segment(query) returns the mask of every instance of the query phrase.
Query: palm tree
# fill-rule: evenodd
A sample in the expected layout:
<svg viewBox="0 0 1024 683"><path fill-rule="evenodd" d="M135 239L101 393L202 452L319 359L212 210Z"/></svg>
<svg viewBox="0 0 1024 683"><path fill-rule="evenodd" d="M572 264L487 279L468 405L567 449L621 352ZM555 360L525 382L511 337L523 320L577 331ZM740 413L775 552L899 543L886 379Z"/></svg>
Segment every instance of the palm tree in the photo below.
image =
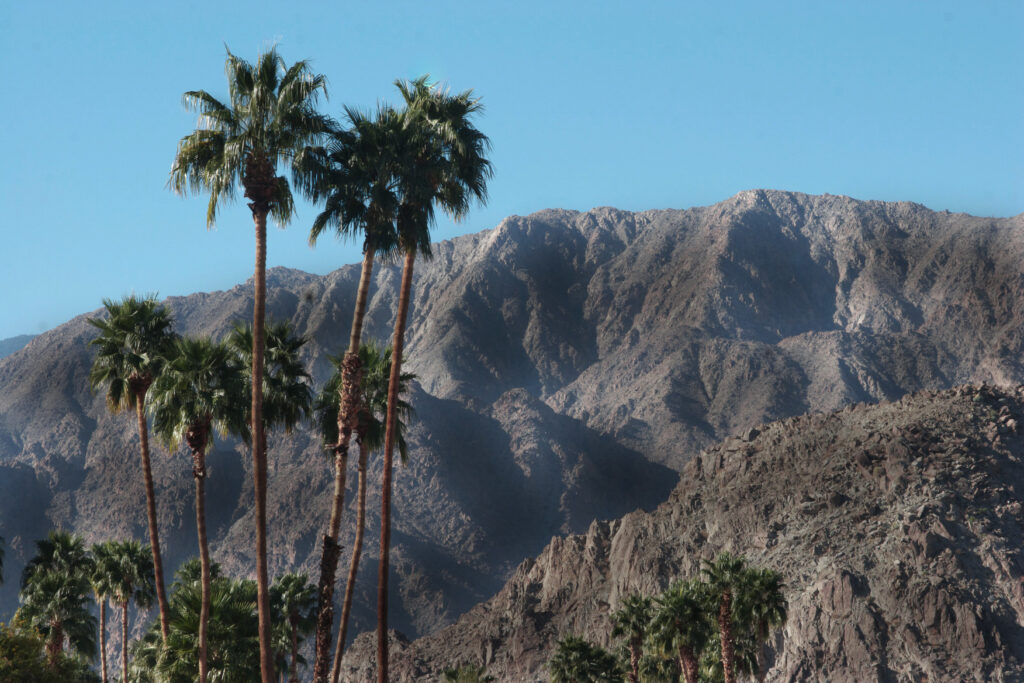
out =
<svg viewBox="0 0 1024 683"><path fill-rule="evenodd" d="M362 403L356 428L357 442L359 447L356 534L351 557L332 669L332 682L338 682L364 537L366 505L366 471L368 454L380 449L384 442L384 425L382 419L387 409L387 394L391 363L391 350L368 342L360 346L359 353L362 372L360 397ZM338 412L339 390L344 370L344 358L331 357L335 370L317 397L314 412L324 444L329 447L338 442L338 422L333 418ZM404 437L407 420L414 414L409 403L399 398L399 418L397 424L397 443L402 463L407 462L407 444ZM401 373L400 395L406 393L408 385L416 376L411 373Z"/></svg>
<svg viewBox="0 0 1024 683"><path fill-rule="evenodd" d="M445 669L442 679L444 683L493 683L494 677L487 674L484 666L477 666L469 664L464 664L454 668Z"/></svg>
<svg viewBox="0 0 1024 683"><path fill-rule="evenodd" d="M612 637L626 636L630 657L630 671L629 675L630 683L639 683L639 664L642 652L642 647L653 613L653 607L651 598L637 594L632 594L625 599L622 606L612 616L613 626Z"/></svg>
<svg viewBox="0 0 1024 683"><path fill-rule="evenodd" d="M622 680L622 672L615 657L604 649L574 635L567 635L559 640L556 651L549 662L548 666L553 683L617 683Z"/></svg>
<svg viewBox="0 0 1024 683"><path fill-rule="evenodd" d="M256 541L261 669L262 683L272 683L273 669L266 546L266 456L263 447L262 393L264 325L266 294L266 226L268 214L284 226L294 214L294 203L287 178L275 175L278 162L287 165L304 147L318 142L318 137L333 127L329 119L316 112L319 95L326 92L324 76L312 73L306 60L288 67L273 47L251 64L227 51L226 66L230 100L225 104L203 90L186 92L183 97L185 105L200 113L198 129L180 140L168 183L176 193L210 192L206 224L213 226L218 205L233 198L236 184L241 184L254 220L256 239L254 287L251 411L254 427L252 444L254 489L256 505Z"/></svg>
<svg viewBox="0 0 1024 683"><path fill-rule="evenodd" d="M140 442L142 471L146 497L149 539L153 558L162 637L166 638L168 630L167 617L167 604L159 539L155 497L150 461L149 443L145 407L146 393L162 370L164 359L169 352L175 338L170 312L152 296L141 299L129 295L118 303L106 298L103 302L108 314L107 319L89 319L89 323L100 330L100 335L89 343L98 349L89 376L92 387L107 386L107 402L111 411L115 413L131 408L135 410Z"/></svg>
<svg viewBox="0 0 1024 683"><path fill-rule="evenodd" d="M716 613L721 647L721 658L724 671L724 683L733 683L735 672L735 645L734 622L737 612L733 606L734 598L740 597L740 602L744 599L736 594L744 589L748 573L744 558L723 551L714 561L706 561L702 571L707 580L712 600L712 605Z"/></svg>
<svg viewBox="0 0 1024 683"><path fill-rule="evenodd" d="M745 615L745 620L753 626L757 645L757 679L762 683L765 679L767 668L767 657L765 651L769 637L770 629L782 626L786 621L788 604L783 592L784 588L781 574L771 569L751 568L747 573L744 596L740 609Z"/></svg>
<svg viewBox="0 0 1024 683"><path fill-rule="evenodd" d="M396 225L400 248L404 253L403 275L392 343L393 363L390 376L383 465L380 558L378 581L378 617L377 640L378 682L388 681L387 617L392 471L404 335L410 298L414 262L417 252L430 256L430 228L434 218L434 204L438 205L456 221L464 218L474 197L482 203L486 200L486 183L492 174L490 162L484 157L490 142L470 121L483 107L470 90L456 95L428 85L426 75L412 82L400 81L396 82L406 104L404 133L397 165L397 175L401 201L397 209Z"/></svg>
<svg viewBox="0 0 1024 683"><path fill-rule="evenodd" d="M176 342L174 353L155 385L152 405L155 431L170 451L183 438L192 456L198 541L200 550L202 601L198 627L198 678L204 683L207 679L208 624L211 606L209 552L206 532L205 505L206 452L212 441L214 430L241 435L246 441L249 436L244 403L245 388L242 370L234 353L224 344L215 343L207 339L185 339Z"/></svg>
<svg viewBox="0 0 1024 683"><path fill-rule="evenodd" d="M23 572L19 598L22 604L19 614L46 636L48 657L51 667L55 667L64 648L65 637L73 649L90 659L95 656L96 619L89 613L87 605L90 586L91 560L80 537L61 531L51 531L47 538L36 542L37 554L27 565Z"/></svg>
<svg viewBox="0 0 1024 683"><path fill-rule="evenodd" d="M655 612L650 624L650 641L655 648L675 657L687 683L697 683L699 659L711 636L712 630L707 615L708 590L706 585L697 580L676 582L654 600Z"/></svg>
<svg viewBox="0 0 1024 683"><path fill-rule="evenodd" d="M275 613L288 623L291 643L291 663L289 683L298 683L299 639L300 634L307 634L311 632L315 623L314 612L316 600L316 589L309 583L306 574L288 573L277 577L271 588L272 604L276 606Z"/></svg>
<svg viewBox="0 0 1024 683"><path fill-rule="evenodd" d="M92 545L89 552L92 557L92 565L89 578L100 613L99 630L99 649L101 660L101 673L103 683L108 683L108 673L106 651L106 602L112 596L114 588L114 577L116 569L114 556L115 550L113 541L107 541Z"/></svg>
<svg viewBox="0 0 1024 683"><path fill-rule="evenodd" d="M337 424L337 440L331 443L334 452L335 484L327 533L324 537L318 593L319 597L314 678L318 681L326 680L327 655L333 616L333 592L340 549L337 543L343 509L348 451L352 433L356 429L360 403L360 366L359 350L369 288L375 259L390 256L398 247L395 220L399 198L397 192L394 158L404 123L403 117L392 108L381 106L373 118L346 107L350 128L332 131L327 148L310 148L297 162L307 195L314 203L324 199L325 207L315 220L310 233L310 243L314 244L326 229L332 228L342 237L363 237L363 259L348 348L344 356L335 415L331 416Z"/></svg>
<svg viewBox="0 0 1024 683"><path fill-rule="evenodd" d="M154 573L151 550L134 539L122 542L114 543L112 549L113 571L112 599L121 608L122 672L122 681L128 681L128 608L131 603L143 608L150 608L154 595Z"/></svg>

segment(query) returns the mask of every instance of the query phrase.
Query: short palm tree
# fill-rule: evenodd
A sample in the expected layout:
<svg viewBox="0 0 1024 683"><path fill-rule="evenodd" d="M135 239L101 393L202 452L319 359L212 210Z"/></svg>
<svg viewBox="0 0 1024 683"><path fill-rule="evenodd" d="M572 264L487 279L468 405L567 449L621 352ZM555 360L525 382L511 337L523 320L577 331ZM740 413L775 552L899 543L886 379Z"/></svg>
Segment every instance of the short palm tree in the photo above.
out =
<svg viewBox="0 0 1024 683"><path fill-rule="evenodd" d="M469 664L464 664L454 668L446 669L443 674L443 683L493 683L495 678L487 674L484 665L477 666Z"/></svg>
<svg viewBox="0 0 1024 683"><path fill-rule="evenodd" d="M319 95L326 93L324 76L312 73L306 60L287 66L275 49L269 49L252 64L228 52L225 66L230 99L225 103L204 90L185 92L184 104L200 114L198 129L180 140L168 184L177 193L210 192L206 223L212 227L219 204L233 199L235 186L241 184L254 220L256 239L254 286L251 413L254 417L253 471L256 506L256 545L262 681L272 683L273 669L266 549L266 456L262 449L262 387L257 378L263 377L264 324L266 297L266 227L268 214L283 226L294 216L294 203L287 178L275 175L279 163L288 165L302 149L319 141L319 137L333 127L330 120L316 112Z"/></svg>
<svg viewBox="0 0 1024 683"><path fill-rule="evenodd" d="M428 84L427 75L411 82L401 81L396 82L406 106L404 132L398 148L396 174L400 197L396 218L399 247L404 254L403 273L392 344L393 362L389 383L382 482L380 561L378 576L378 616L377 641L378 682L388 681L388 652L387 629L389 554L390 547L392 471L405 326L409 307L414 263L417 253L430 256L430 233L435 204L457 221L466 216L473 198L484 203L487 195L486 184L492 173L491 164L485 157L490 141L473 125L472 118L483 110L480 101L469 91L454 95Z"/></svg>
<svg viewBox="0 0 1024 683"><path fill-rule="evenodd" d="M91 560L81 538L64 531L51 531L45 539L36 542L37 553L24 569L19 598L22 604L19 614L46 636L48 659L52 667L56 666L66 638L72 649L90 659L95 656L96 620L88 611L90 587Z"/></svg>
<svg viewBox="0 0 1024 683"><path fill-rule="evenodd" d="M151 550L135 540L114 543L111 549L113 569L111 597L121 609L122 673L122 681L128 681L128 607L132 604L142 608L149 608L153 600L155 589L154 573Z"/></svg>
<svg viewBox="0 0 1024 683"><path fill-rule="evenodd" d="M310 584L305 574L287 573L276 578L271 587L271 596L275 614L281 621L287 623L291 647L291 662L289 683L295 683L299 681L298 673L300 636L312 632L315 622L316 591L314 586Z"/></svg>
<svg viewBox="0 0 1024 683"><path fill-rule="evenodd" d="M687 683L697 683L699 660L712 635L712 628L707 615L708 587L698 580L676 582L654 600L655 611L650 624L649 640L655 649L675 657Z"/></svg>
<svg viewBox="0 0 1024 683"><path fill-rule="evenodd" d="M98 349L89 376L92 387L107 386L107 404L113 413L134 408L140 440L142 474L146 496L148 528L156 580L156 590L162 637L167 635L167 599L164 586L155 497L151 470L148 433L145 409L147 392L162 370L164 359L170 350L176 337L170 312L153 297L140 298L129 296L118 302L106 298L103 303L108 315L106 319L90 319L89 323L100 330L100 335L89 343Z"/></svg>
<svg viewBox="0 0 1024 683"><path fill-rule="evenodd" d="M621 607L612 616L613 626L612 637L626 637L630 658L630 670L629 675L630 683L639 683L639 665L642 652L642 646L648 630L653 613L653 607L651 598L637 594L632 594L625 599Z"/></svg>
<svg viewBox="0 0 1024 683"><path fill-rule="evenodd" d="M787 620L788 603L784 595L784 586L781 574L771 569L752 568L748 570L743 602L740 606L741 611L745 613L745 620L753 626L757 647L757 679L763 683L767 669L767 657L765 653L771 629L781 627Z"/></svg>
<svg viewBox="0 0 1024 683"><path fill-rule="evenodd" d="M314 202L325 201L324 209L316 218L310 232L310 243L314 244L328 227L342 237L361 237L363 241L363 261L353 315L349 345L342 362L342 377L337 389L340 398L336 403L337 440L331 444L334 452L335 484L327 532L324 538L322 551L314 677L318 681L325 681L330 630L333 622L333 592L340 549L337 544L344 503L345 482L350 438L357 427L361 371L359 350L369 288L375 259L390 256L398 247L395 223L398 198L394 161L397 143L403 132L404 118L392 108L380 106L374 118L346 107L350 128L332 131L326 148L309 148L297 162L307 196Z"/></svg>
<svg viewBox="0 0 1024 683"><path fill-rule="evenodd" d="M735 675L735 650L736 634L734 633L735 619L739 610L734 609L734 600L739 597L738 603L742 603L743 598L739 593L744 590L748 580L748 572L744 558L723 551L714 561L706 561L702 570L708 584L719 631L722 663L725 683L733 683Z"/></svg>
<svg viewBox="0 0 1024 683"><path fill-rule="evenodd" d="M107 601L113 595L116 564L114 559L115 549L115 541L106 541L92 545L90 551L92 562L89 578L100 613L99 626L99 651L101 659L101 674L103 683L108 683L108 672L106 652L106 611Z"/></svg>
<svg viewBox="0 0 1024 683"><path fill-rule="evenodd" d="M359 447L356 534L350 562L332 668L332 682L338 683L343 652L347 636L355 585L364 539L366 508L366 471L368 454L380 449L384 442L384 426L383 419L387 409L387 395L391 364L391 350L372 343L363 343L359 350L361 373L360 409L356 429L357 442ZM324 444L329 448L338 440L338 422L334 418L338 411L339 387L344 370L344 358L331 357L335 370L317 397L314 412ZM411 373L402 373L401 380L397 429L397 443L402 463L407 461L407 444L405 438L406 423L413 413L410 405L400 396L407 393L408 385L416 376Z"/></svg>
<svg viewBox="0 0 1024 683"><path fill-rule="evenodd" d="M567 635L559 640L556 651L548 663L552 683L619 683L622 679L623 674L615 657L604 649L574 635Z"/></svg>
<svg viewBox="0 0 1024 683"><path fill-rule="evenodd" d="M245 406L245 385L242 369L236 355L225 345L205 339L184 338L178 341L164 371L155 384L151 408L153 414L154 430L170 451L183 439L192 455L198 541L200 550L202 602L198 627L198 676L203 683L207 681L208 622L210 611L210 564L205 515L205 479L207 475L205 458L215 430L240 435L247 441L249 435Z"/></svg>

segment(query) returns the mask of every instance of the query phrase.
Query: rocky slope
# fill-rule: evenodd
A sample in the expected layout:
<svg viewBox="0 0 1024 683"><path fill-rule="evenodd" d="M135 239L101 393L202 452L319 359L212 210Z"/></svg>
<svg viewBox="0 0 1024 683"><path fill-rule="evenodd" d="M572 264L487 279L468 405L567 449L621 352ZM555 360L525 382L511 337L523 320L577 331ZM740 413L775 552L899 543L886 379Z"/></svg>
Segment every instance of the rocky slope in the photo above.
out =
<svg viewBox="0 0 1024 683"><path fill-rule="evenodd" d="M498 590L521 560L540 551L552 535L583 531L595 518L608 519L664 501L689 457L720 438L744 432L764 421L971 381L1024 382L1024 216L998 220L932 212L921 206L752 190L713 206L680 211L551 211L507 219L494 229L437 244L433 261L418 264L409 330L409 367L420 376L411 400L417 409L410 465L396 476L394 624L410 636L432 632ZM130 416L111 417L86 383L92 329L83 316L38 337L0 362L0 534L8 540L8 577L31 555L31 542L55 524L77 529L92 541L114 534L146 536L134 430ZM271 437L271 570L313 569L330 491L328 466L308 431ZM282 268L270 272L268 312L312 338L306 356L318 384L347 338L359 267L348 266L322 277ZM253 530L248 456L228 440L210 456L209 527L216 558L231 572L250 573ZM182 452L155 455L161 523L169 568L195 552L189 469ZM183 332L219 335L251 314L251 287L247 283L230 290L168 299ZM377 271L365 333L380 340L390 337L400 273L394 265ZM357 629L371 624L376 534L371 531L357 595ZM15 606L16 581L0 585L0 616ZM369 528L376 528L379 496L371 487Z"/></svg>
<svg viewBox="0 0 1024 683"><path fill-rule="evenodd" d="M699 573L700 562L724 549L745 555L753 564L775 568L785 576L790 619L775 640L771 680L814 681L1021 681L1024 670L1024 385L1011 390L967 386L939 393L926 391L878 406L853 405L839 412L774 422L703 451L683 468L681 482L666 502L651 513L636 512L611 522L594 522L585 534L556 538L536 558L525 560L500 592L439 633L412 642L396 640L391 667L398 681L437 680L440 672L457 662L483 663L501 681L547 680L544 668L558 636L572 632L609 644L610 615L632 591L655 594L675 579ZM374 639L364 633L346 659L349 681L372 680Z"/></svg>

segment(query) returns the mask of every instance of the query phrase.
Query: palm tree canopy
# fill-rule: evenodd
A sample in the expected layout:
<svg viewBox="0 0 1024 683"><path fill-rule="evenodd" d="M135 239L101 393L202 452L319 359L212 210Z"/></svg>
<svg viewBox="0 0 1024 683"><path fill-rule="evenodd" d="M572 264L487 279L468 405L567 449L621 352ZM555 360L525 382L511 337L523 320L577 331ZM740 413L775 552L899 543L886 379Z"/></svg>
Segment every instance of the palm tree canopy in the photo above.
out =
<svg viewBox="0 0 1024 683"><path fill-rule="evenodd" d="M51 530L46 538L36 541L37 552L23 570L21 586L23 590L35 575L51 572L72 574L86 576L91 568L91 561L83 540L80 536L61 530Z"/></svg>
<svg viewBox="0 0 1024 683"><path fill-rule="evenodd" d="M568 635L559 640L556 651L549 662L548 666L553 683L619 683L623 677L623 673L617 660L612 654L578 636Z"/></svg>
<svg viewBox="0 0 1024 683"><path fill-rule="evenodd" d="M183 95L184 106L199 113L197 129L180 140L170 175L169 186L179 194L210 192L206 224L213 227L218 206L233 198L236 185L242 184L255 210L268 210L279 225L287 224L295 211L288 179L274 175L278 163L288 165L305 146L318 143L321 135L333 128L332 121L315 110L321 94L326 97L326 81L323 75L312 73L308 61L299 61L289 67L272 47L251 64L228 51L225 65L229 94L228 100L223 102L204 90L190 91Z"/></svg>
<svg viewBox="0 0 1024 683"><path fill-rule="evenodd" d="M361 344L359 352L362 369L362 386L363 408L359 416L358 436L368 452L379 450L384 444L388 386L391 369L391 349L371 342ZM316 397L313 408L314 421L325 446L331 448L339 441L338 421L343 356L329 356L334 370ZM398 398L397 441L402 462L407 462L407 444L404 435L408 420L415 414L409 402ZM408 383L416 379L415 373L402 372L400 376L399 395L408 393Z"/></svg>
<svg viewBox="0 0 1024 683"><path fill-rule="evenodd" d="M686 648L698 656L706 647L711 637L713 629L711 622L708 586L699 580L678 581L654 599L654 614L650 623L648 639L655 648L673 657L681 648Z"/></svg>
<svg viewBox="0 0 1024 683"><path fill-rule="evenodd" d="M364 253L371 249L376 257L387 258L397 251L398 239L395 224L401 198L396 171L404 133L405 121L403 114L388 105L380 105L373 116L354 109L345 107L349 128L332 130L325 147L309 147L296 158L297 179L308 198L314 202L324 201L324 209L317 216L311 229L309 241L313 245L324 231L332 227L340 237L363 238Z"/></svg>
<svg viewBox="0 0 1024 683"><path fill-rule="evenodd" d="M308 341L307 337L295 335L288 321L267 323L265 330L264 370L263 389L263 421L267 429L282 427L289 432L298 424L309 417L312 409L312 391L308 381L310 377L299 356L301 349ZM251 389L252 325L236 324L228 338L228 344L238 356L248 390L246 394L246 419L248 422L252 404L247 395Z"/></svg>
<svg viewBox="0 0 1024 683"><path fill-rule="evenodd" d="M113 543L111 551L113 563L113 584L111 593L115 602L121 605L133 603L143 608L150 607L155 597L155 580L151 549L134 540Z"/></svg>
<svg viewBox="0 0 1024 683"><path fill-rule="evenodd" d="M62 532L51 532L48 538L37 542L38 554L25 569L19 598L22 604L18 614L50 638L56 625L68 639L73 649L91 660L96 654L96 619L89 612L90 576L92 569L91 559L85 554L84 545L81 539Z"/></svg>
<svg viewBox="0 0 1024 683"><path fill-rule="evenodd" d="M619 610L612 614L613 627L612 636L617 637L625 636L630 639L643 640L648 630L653 613L652 598L634 593L626 598Z"/></svg>
<svg viewBox="0 0 1024 683"><path fill-rule="evenodd" d="M104 298L103 303L108 315L105 319L97 318L87 320L101 332L89 344L98 349L88 379L93 387L107 386L107 403L113 412L133 407L137 391L145 391L160 373L166 356L174 342L173 320L169 311L152 296L141 298L131 295L118 302Z"/></svg>
<svg viewBox="0 0 1024 683"><path fill-rule="evenodd" d="M89 580L95 594L99 600L104 600L114 596L117 571L116 549L117 544L115 541L105 541L91 545L90 552L92 562Z"/></svg>
<svg viewBox="0 0 1024 683"><path fill-rule="evenodd" d="M788 615L788 603L784 594L784 585L781 574L771 569L753 568L747 572L744 588L738 601L738 610L746 621L750 623L758 630L762 629L766 632L768 628L780 626L786 622Z"/></svg>
<svg viewBox="0 0 1024 683"><path fill-rule="evenodd" d="M154 385L150 409L153 415L154 432L169 450L175 450L180 440L191 430L197 428L215 428L223 434L231 433L239 435L247 442L249 438L245 400L247 391L242 368L237 356L224 344L205 339L182 338L175 343L172 354L163 372Z"/></svg>
<svg viewBox="0 0 1024 683"><path fill-rule="evenodd" d="M484 204L487 198L487 182L493 175L492 165L485 155L490 149L490 140L473 125L472 118L484 110L479 98L474 97L472 89L455 95L435 84L429 85L429 74L412 81L399 80L395 82L406 105L406 150L401 159L402 166L403 202L399 210L398 231L404 248L430 256L429 231L434 219L435 203L457 222L465 217L474 199Z"/></svg>

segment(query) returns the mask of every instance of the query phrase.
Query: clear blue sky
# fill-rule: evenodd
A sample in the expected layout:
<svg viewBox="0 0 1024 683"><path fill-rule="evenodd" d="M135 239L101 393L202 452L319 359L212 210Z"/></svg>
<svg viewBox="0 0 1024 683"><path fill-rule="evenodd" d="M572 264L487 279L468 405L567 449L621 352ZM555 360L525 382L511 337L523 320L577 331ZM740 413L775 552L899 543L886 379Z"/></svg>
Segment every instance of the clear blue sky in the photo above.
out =
<svg viewBox="0 0 1024 683"><path fill-rule="evenodd" d="M221 212L215 232L204 229L205 198L180 199L165 188L177 140L194 128L195 118L180 106L182 91L201 88L225 96L224 45L247 60L275 41L287 62L308 58L330 81L328 113L338 116L343 104L369 108L380 98L394 100L393 80L428 73L458 89L475 88L487 107L478 125L493 141L491 201L462 224L439 223L438 239L495 226L504 216L553 207L683 208L714 203L747 188L764 187L874 199L917 201L935 209L1003 216L1024 212L1024 4L1015 0L880 2L554 2L342 1L309 3L255 2L0 2L0 67L4 96L0 119L4 162L0 167L2 245L0 338L44 330L131 291L168 295L227 288L252 276L253 238L250 214L241 201ZM358 248L327 239L312 251L305 242L314 209L301 204L299 216L285 231L271 229L268 263L323 273L359 259Z"/></svg>

